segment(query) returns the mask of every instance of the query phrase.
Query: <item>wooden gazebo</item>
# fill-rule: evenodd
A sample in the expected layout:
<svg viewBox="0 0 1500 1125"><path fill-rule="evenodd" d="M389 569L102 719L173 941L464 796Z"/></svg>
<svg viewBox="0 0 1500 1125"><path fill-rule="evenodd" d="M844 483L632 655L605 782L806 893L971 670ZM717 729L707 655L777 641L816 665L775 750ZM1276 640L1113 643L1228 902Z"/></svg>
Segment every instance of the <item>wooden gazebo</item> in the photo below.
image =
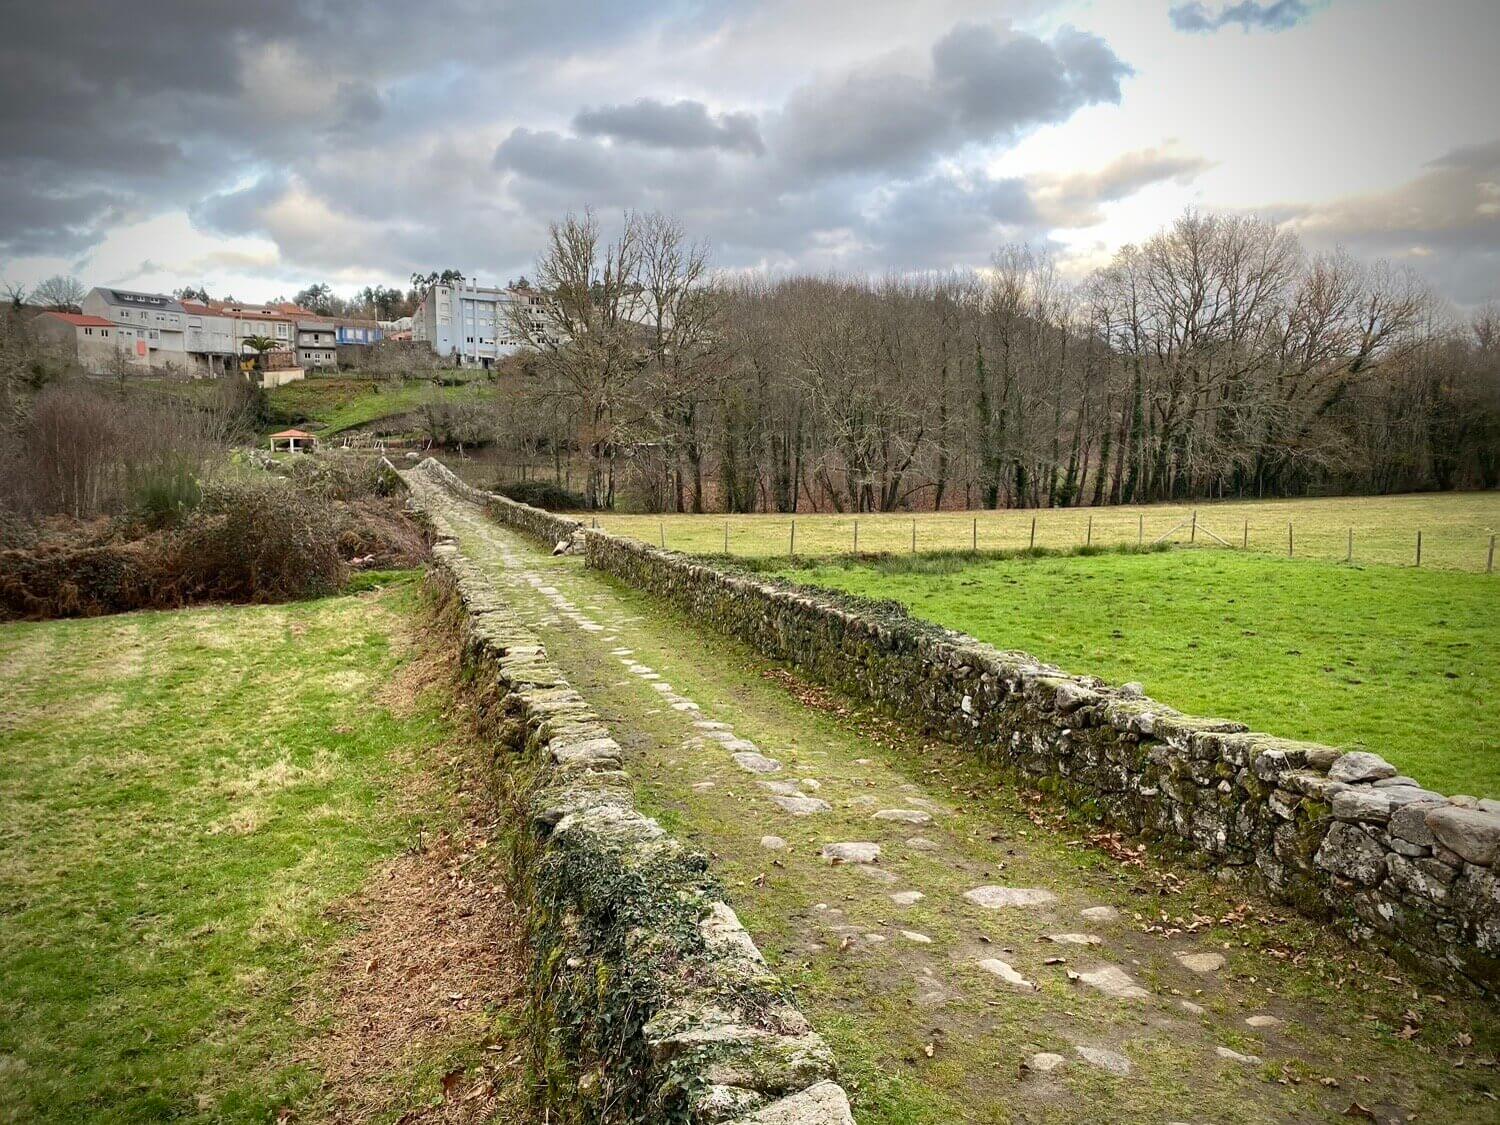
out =
<svg viewBox="0 0 1500 1125"><path fill-rule="evenodd" d="M309 451L315 448L317 443L317 436L298 429L288 429L270 435L271 449L273 453L283 448L286 452L302 452Z"/></svg>

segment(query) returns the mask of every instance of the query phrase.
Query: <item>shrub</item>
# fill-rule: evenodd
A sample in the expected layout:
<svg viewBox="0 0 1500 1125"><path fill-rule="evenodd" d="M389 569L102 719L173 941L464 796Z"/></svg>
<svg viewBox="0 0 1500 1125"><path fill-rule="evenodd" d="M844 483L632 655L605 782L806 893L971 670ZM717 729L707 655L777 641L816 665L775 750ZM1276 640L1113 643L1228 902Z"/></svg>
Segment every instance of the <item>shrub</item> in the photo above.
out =
<svg viewBox="0 0 1500 1125"><path fill-rule="evenodd" d="M335 512L327 500L299 492L283 480L267 478L217 484L205 491L203 506L186 529L177 563L194 593L209 598L257 602L278 601L325 595L337 591L345 579L345 568L339 554Z"/></svg>
<svg viewBox="0 0 1500 1125"><path fill-rule="evenodd" d="M155 529L177 525L190 512L198 507L202 497L202 488L193 464L179 458L171 457L133 472L130 510L150 528Z"/></svg>
<svg viewBox="0 0 1500 1125"><path fill-rule="evenodd" d="M493 490L514 501L549 510L579 510L586 507L586 499L580 494L566 489L556 483L541 481L526 481L497 484Z"/></svg>
<svg viewBox="0 0 1500 1125"><path fill-rule="evenodd" d="M347 450L330 450L291 460L288 471L291 481L301 491L327 499L344 501L390 494L393 484L390 470L383 464L380 456L373 453Z"/></svg>

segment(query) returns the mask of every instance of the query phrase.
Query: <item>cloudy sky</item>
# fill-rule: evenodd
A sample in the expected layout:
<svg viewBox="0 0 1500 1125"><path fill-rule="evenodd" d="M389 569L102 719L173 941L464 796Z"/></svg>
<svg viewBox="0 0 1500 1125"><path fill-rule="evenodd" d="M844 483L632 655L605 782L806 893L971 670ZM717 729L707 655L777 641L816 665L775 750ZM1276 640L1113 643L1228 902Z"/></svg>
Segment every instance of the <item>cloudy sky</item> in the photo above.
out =
<svg viewBox="0 0 1500 1125"><path fill-rule="evenodd" d="M550 219L590 204L607 216L625 208L666 209L711 243L719 266L881 272L982 264L1007 240L1050 246L1067 272L1079 275L1190 207L1255 212L1295 228L1308 244L1407 263L1463 307L1500 297L1500 3L1495 0L714 0L420 0L0 0L0 278L28 283L60 271L94 282L159 289L204 282L213 293L266 298L324 279L342 291L452 266L488 282L529 270Z"/></svg>

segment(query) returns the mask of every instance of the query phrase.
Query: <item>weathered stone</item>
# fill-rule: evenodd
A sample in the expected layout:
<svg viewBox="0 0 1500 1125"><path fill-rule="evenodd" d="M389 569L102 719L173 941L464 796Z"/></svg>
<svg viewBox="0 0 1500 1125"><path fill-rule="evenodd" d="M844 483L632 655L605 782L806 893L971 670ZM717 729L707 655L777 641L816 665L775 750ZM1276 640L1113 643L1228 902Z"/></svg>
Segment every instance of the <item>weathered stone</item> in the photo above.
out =
<svg viewBox="0 0 1500 1125"><path fill-rule="evenodd" d="M1391 816L1391 801L1383 792L1364 786L1352 786L1334 794L1331 805L1333 815L1340 820L1384 823Z"/></svg>
<svg viewBox="0 0 1500 1125"><path fill-rule="evenodd" d="M1095 935L1083 933L1059 933L1047 935L1049 941L1059 944L1082 946L1089 946L1102 944L1102 940Z"/></svg>
<svg viewBox="0 0 1500 1125"><path fill-rule="evenodd" d="M979 961L979 966L986 971L994 975L1020 991L1036 991L1037 987L1034 982L1027 979L1006 962L996 958L990 958Z"/></svg>
<svg viewBox="0 0 1500 1125"><path fill-rule="evenodd" d="M1377 884L1384 877L1386 866L1386 851L1361 829L1349 823L1335 822L1329 829L1314 858L1315 864L1322 869L1369 886Z"/></svg>
<svg viewBox="0 0 1500 1125"><path fill-rule="evenodd" d="M1429 810L1425 817L1425 823L1438 842L1460 856L1467 862L1486 867L1494 866L1500 856L1500 814L1450 805Z"/></svg>
<svg viewBox="0 0 1500 1125"><path fill-rule="evenodd" d="M825 845L821 850L821 858L834 865L846 863L865 864L875 862L881 854L880 844L869 842L843 842Z"/></svg>
<svg viewBox="0 0 1500 1125"><path fill-rule="evenodd" d="M1115 921L1118 917L1118 911L1112 906L1105 905L1085 908L1080 911L1080 916L1089 921L1102 922Z"/></svg>
<svg viewBox="0 0 1500 1125"><path fill-rule="evenodd" d="M1362 751L1352 751L1341 755L1329 768L1328 775L1331 780L1349 783L1367 782L1397 776L1397 769L1382 758L1375 754Z"/></svg>
<svg viewBox="0 0 1500 1125"><path fill-rule="evenodd" d="M918 836L910 838L905 841L908 847L918 850L935 850L938 846L935 842L925 837Z"/></svg>
<svg viewBox="0 0 1500 1125"><path fill-rule="evenodd" d="M1081 1046L1076 1046L1075 1050L1080 1057L1092 1065L1118 1076L1125 1076L1131 1073L1132 1065L1128 1057L1118 1052L1105 1049Z"/></svg>
<svg viewBox="0 0 1500 1125"><path fill-rule="evenodd" d="M761 774L778 772L782 767L780 762L755 752L737 752L732 755L732 759L739 768L748 772Z"/></svg>
<svg viewBox="0 0 1500 1125"><path fill-rule="evenodd" d="M1222 954L1215 952L1188 952L1180 951L1174 953L1175 958L1184 967L1194 972L1203 974L1216 972L1222 969L1226 961Z"/></svg>
<svg viewBox="0 0 1500 1125"><path fill-rule="evenodd" d="M1135 981L1123 968L1113 965L1104 965L1092 971L1078 974L1078 979L1083 983L1098 990L1115 999L1128 1000L1143 1000L1149 998L1149 992Z"/></svg>
<svg viewBox="0 0 1500 1125"><path fill-rule="evenodd" d="M919 810L897 809L885 809L872 814L874 819L908 824L918 826L932 824L933 817L928 813Z"/></svg>
<svg viewBox="0 0 1500 1125"><path fill-rule="evenodd" d="M846 1095L842 1087L831 1081L823 1081L779 1100L735 1121L730 1125L854 1125L854 1118Z"/></svg>
<svg viewBox="0 0 1500 1125"><path fill-rule="evenodd" d="M900 933L903 938L911 942L918 944L931 944L933 939L929 936L919 932L907 930L901 930Z"/></svg>
<svg viewBox="0 0 1500 1125"><path fill-rule="evenodd" d="M894 893L889 896L892 901L897 905L902 906L910 906L924 899L925 895L921 891L909 890Z"/></svg>
<svg viewBox="0 0 1500 1125"><path fill-rule="evenodd" d="M1260 1065L1263 1060L1258 1056L1242 1054L1224 1046L1217 1046L1216 1054L1223 1059L1245 1065Z"/></svg>
<svg viewBox="0 0 1500 1125"><path fill-rule="evenodd" d="M1388 830L1391 836L1406 840L1414 844L1429 847L1435 843L1435 837L1426 824L1426 814L1431 806L1412 804L1394 810L1391 816Z"/></svg>
<svg viewBox="0 0 1500 1125"><path fill-rule="evenodd" d="M1257 1029L1265 1029L1279 1026L1282 1022L1279 1018L1266 1014L1257 1014L1246 1018L1244 1022L1250 1027Z"/></svg>
<svg viewBox="0 0 1500 1125"><path fill-rule="evenodd" d="M806 816L830 811L831 806L823 799L801 796L775 796L772 801L789 814L796 816Z"/></svg>
<svg viewBox="0 0 1500 1125"><path fill-rule="evenodd" d="M988 885L975 888L964 893L964 898L977 905L987 909L995 909L1009 907L1030 907L1050 904L1056 901L1056 895L1044 889L1008 887Z"/></svg>
<svg viewBox="0 0 1500 1125"><path fill-rule="evenodd" d="M786 846L786 842L783 838L773 835L765 835L760 838L760 845L769 850L783 850Z"/></svg>
<svg viewBox="0 0 1500 1125"><path fill-rule="evenodd" d="M1039 1052L1031 1056L1027 1061L1027 1068L1037 1073L1047 1074L1067 1064L1067 1059L1059 1054L1048 1052Z"/></svg>

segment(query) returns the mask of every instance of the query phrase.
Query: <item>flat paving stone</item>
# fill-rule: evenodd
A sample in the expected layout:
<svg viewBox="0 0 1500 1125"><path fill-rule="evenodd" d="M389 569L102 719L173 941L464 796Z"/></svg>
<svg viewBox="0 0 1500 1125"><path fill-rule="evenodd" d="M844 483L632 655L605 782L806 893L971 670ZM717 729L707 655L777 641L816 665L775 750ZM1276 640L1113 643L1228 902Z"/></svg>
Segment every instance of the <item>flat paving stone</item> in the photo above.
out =
<svg viewBox="0 0 1500 1125"><path fill-rule="evenodd" d="M933 817L928 813L919 810L901 809L884 809L873 814L873 818L884 821L903 823L916 826L922 826L932 823Z"/></svg>
<svg viewBox="0 0 1500 1125"><path fill-rule="evenodd" d="M931 944L933 939L929 936L919 932L907 930L901 930L900 933L903 938L911 942L918 944Z"/></svg>
<svg viewBox="0 0 1500 1125"><path fill-rule="evenodd" d="M795 816L804 816L831 811L831 807L826 801L816 798L801 796L775 796L772 801L786 812Z"/></svg>
<svg viewBox="0 0 1500 1125"><path fill-rule="evenodd" d="M1010 964L997 958L990 958L979 961L979 966L986 971L994 975L1020 991L1036 991L1037 987L1035 983L1027 979L1013 968Z"/></svg>
<svg viewBox="0 0 1500 1125"><path fill-rule="evenodd" d="M996 909L1010 907L1027 907L1044 905L1056 902L1056 895L1049 891L1037 888L1021 888L990 885L975 888L965 892L963 897L974 904L987 909Z"/></svg>
<svg viewBox="0 0 1500 1125"><path fill-rule="evenodd" d="M1186 952L1178 951L1173 954L1179 963L1193 972L1206 974L1219 971L1225 965L1225 959L1222 954L1211 952Z"/></svg>
<svg viewBox="0 0 1500 1125"><path fill-rule="evenodd" d="M800 796L802 791L790 781L772 781L756 781L757 785L769 792L782 796Z"/></svg>
<svg viewBox="0 0 1500 1125"><path fill-rule="evenodd" d="M857 864L868 864L878 859L881 853L880 844L871 842L841 842L824 845L820 853L820 857L832 864L852 863Z"/></svg>
<svg viewBox="0 0 1500 1125"><path fill-rule="evenodd" d="M769 850L780 850L786 848L786 842L783 838L773 835L765 835L760 838L760 845Z"/></svg>
<svg viewBox="0 0 1500 1125"><path fill-rule="evenodd" d="M757 780L756 785L768 791L782 796L797 795L801 794L798 786L787 780Z"/></svg>
<svg viewBox="0 0 1500 1125"><path fill-rule="evenodd" d="M1065 1066L1068 1061L1065 1056L1050 1052L1039 1052L1031 1056L1027 1061L1027 1067L1037 1073L1046 1074Z"/></svg>
<svg viewBox="0 0 1500 1125"><path fill-rule="evenodd" d="M922 891L911 890L893 893L889 897L894 903L901 906L909 906L921 901L926 897Z"/></svg>
<svg viewBox="0 0 1500 1125"><path fill-rule="evenodd" d="M1102 939L1095 935L1083 933L1060 933L1047 935L1048 940L1054 943L1061 944L1083 946L1102 945Z"/></svg>
<svg viewBox="0 0 1500 1125"><path fill-rule="evenodd" d="M732 759L739 768L748 772L760 774L779 772L783 765L776 760L755 752L737 752L732 755Z"/></svg>
<svg viewBox="0 0 1500 1125"><path fill-rule="evenodd" d="M937 849L939 845L935 842L925 837L918 836L910 838L905 841L906 845L916 850L933 850Z"/></svg>
<svg viewBox="0 0 1500 1125"><path fill-rule="evenodd" d="M1104 965L1092 971L1078 974L1078 979L1083 983L1115 999L1130 1000L1149 999L1149 992L1135 981L1123 968L1113 965Z"/></svg>
<svg viewBox="0 0 1500 1125"><path fill-rule="evenodd" d="M1080 911L1080 916L1087 920L1100 922L1116 920L1119 916L1118 911L1114 907L1105 905L1086 908Z"/></svg>
<svg viewBox="0 0 1500 1125"><path fill-rule="evenodd" d="M1263 1061L1259 1056L1243 1054L1227 1047L1217 1046L1216 1053L1220 1058L1246 1065L1260 1065Z"/></svg>
<svg viewBox="0 0 1500 1125"><path fill-rule="evenodd" d="M1244 1022L1250 1027L1258 1029L1265 1029L1280 1026L1283 1021L1277 1017L1266 1014L1258 1014L1246 1018Z"/></svg>
<svg viewBox="0 0 1500 1125"><path fill-rule="evenodd" d="M1132 1066L1130 1060L1121 1053L1107 1049L1081 1046L1076 1046L1075 1050L1079 1057L1090 1064L1118 1076L1125 1076L1131 1073Z"/></svg>

